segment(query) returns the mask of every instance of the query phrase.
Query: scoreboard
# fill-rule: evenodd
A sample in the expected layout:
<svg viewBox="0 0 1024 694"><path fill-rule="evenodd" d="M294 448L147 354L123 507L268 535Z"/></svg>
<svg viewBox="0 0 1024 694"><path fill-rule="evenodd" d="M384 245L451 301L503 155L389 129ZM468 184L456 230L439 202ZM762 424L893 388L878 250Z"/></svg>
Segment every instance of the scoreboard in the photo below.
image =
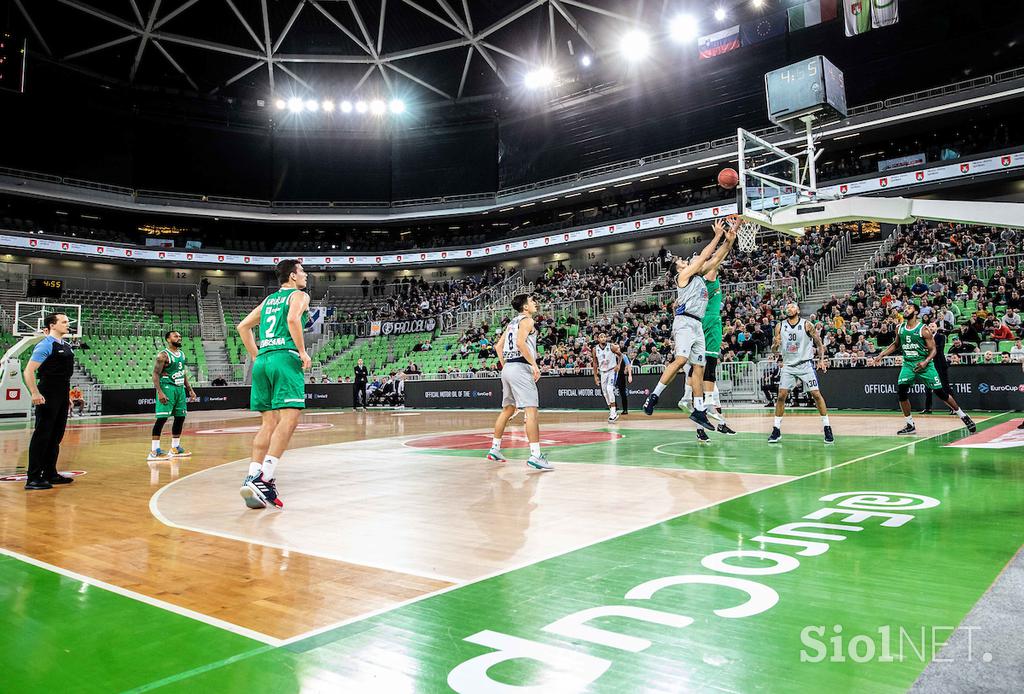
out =
<svg viewBox="0 0 1024 694"><path fill-rule="evenodd" d="M824 56L816 56L765 74L765 82L769 121L793 130L802 117L811 116L818 119L843 119L847 114L844 74Z"/></svg>
<svg viewBox="0 0 1024 694"><path fill-rule="evenodd" d="M62 298L64 284L62 279L40 278L30 278L28 283L29 287L28 295L41 297L58 299Z"/></svg>

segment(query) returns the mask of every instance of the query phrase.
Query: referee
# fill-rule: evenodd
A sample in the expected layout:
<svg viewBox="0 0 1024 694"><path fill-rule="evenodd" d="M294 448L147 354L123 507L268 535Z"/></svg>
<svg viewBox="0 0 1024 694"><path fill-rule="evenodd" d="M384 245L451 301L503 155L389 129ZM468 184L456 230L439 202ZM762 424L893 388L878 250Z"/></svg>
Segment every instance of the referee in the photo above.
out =
<svg viewBox="0 0 1024 694"><path fill-rule="evenodd" d="M58 474L56 465L61 441L64 435L68 417L68 396L74 364L74 355L72 349L63 339L69 330L69 320L66 314L48 314L43 321L47 336L36 345L24 373L24 379L32 397L32 402L35 406L35 428L30 443L26 490L49 489L56 485L73 483L72 479ZM36 379L37 371L39 378L38 386Z"/></svg>

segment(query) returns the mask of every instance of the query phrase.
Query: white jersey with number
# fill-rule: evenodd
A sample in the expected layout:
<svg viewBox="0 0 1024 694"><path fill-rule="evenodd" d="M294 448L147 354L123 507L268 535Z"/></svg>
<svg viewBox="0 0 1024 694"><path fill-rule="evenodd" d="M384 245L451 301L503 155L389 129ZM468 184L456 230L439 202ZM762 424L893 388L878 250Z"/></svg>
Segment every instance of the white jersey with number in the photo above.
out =
<svg viewBox="0 0 1024 694"><path fill-rule="evenodd" d="M706 283L703 277L695 276L690 279L685 287L677 287L674 323L678 324L690 317L700 322L703 318L707 307L709 296Z"/></svg>
<svg viewBox="0 0 1024 694"><path fill-rule="evenodd" d="M783 320L781 324L781 352L784 365L791 366L812 360L814 356L814 346L812 337L807 332L805 320L801 320L794 326L787 320Z"/></svg>
<svg viewBox="0 0 1024 694"><path fill-rule="evenodd" d="M599 371L603 373L616 370L617 366L617 357L609 343L604 346L597 345L594 350L596 357Z"/></svg>
<svg viewBox="0 0 1024 694"><path fill-rule="evenodd" d="M519 350L517 343L518 332L520 323L528 316L521 314L513 319L512 319L502 334L502 340L501 347L504 359L506 362L513 359L521 359L525 357ZM535 329L530 331L526 339L527 347L532 357L536 360L537 352L536 346L537 338L537 332Z"/></svg>

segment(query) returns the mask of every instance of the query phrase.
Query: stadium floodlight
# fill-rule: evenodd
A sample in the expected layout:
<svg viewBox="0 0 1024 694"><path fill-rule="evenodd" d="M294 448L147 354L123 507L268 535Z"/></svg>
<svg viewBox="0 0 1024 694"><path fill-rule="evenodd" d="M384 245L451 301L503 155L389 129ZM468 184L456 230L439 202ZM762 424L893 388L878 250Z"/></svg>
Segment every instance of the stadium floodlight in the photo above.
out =
<svg viewBox="0 0 1024 694"><path fill-rule="evenodd" d="M689 42L695 40L699 33L699 28L696 19L690 15L679 15L672 20L670 24L670 35L673 41L680 43Z"/></svg>
<svg viewBox="0 0 1024 694"><path fill-rule="evenodd" d="M632 62L639 61L647 57L650 52L650 39L647 34L639 30L631 30L621 39L620 48L625 57Z"/></svg>
<svg viewBox="0 0 1024 694"><path fill-rule="evenodd" d="M297 97L293 97L288 100L288 107L290 111L294 113L298 113L302 111L304 106L303 101Z"/></svg>
<svg viewBox="0 0 1024 694"><path fill-rule="evenodd" d="M279 110L284 110L287 106L287 102L283 99L278 98L275 102L275 107Z"/></svg>
<svg viewBox="0 0 1024 694"><path fill-rule="evenodd" d="M351 101L343 100L340 105L340 110L344 113L351 113L353 109L353 105Z"/></svg>
<svg viewBox="0 0 1024 694"><path fill-rule="evenodd" d="M720 8L715 9L714 14L714 18L719 21L724 21L726 17L726 12L724 8L718 7Z"/></svg>
<svg viewBox="0 0 1024 694"><path fill-rule="evenodd" d="M373 99L370 104L370 108L371 112L375 115L381 115L387 112L387 106L383 100L377 99Z"/></svg>
<svg viewBox="0 0 1024 694"><path fill-rule="evenodd" d="M305 102L305 107L307 111L313 112L317 111L319 107L319 101L312 99L310 99Z"/></svg>
<svg viewBox="0 0 1024 694"><path fill-rule="evenodd" d="M549 86L554 83L555 77L554 71L550 67L542 66L526 73L524 80L525 86L529 89L537 89Z"/></svg>
<svg viewBox="0 0 1024 694"><path fill-rule="evenodd" d="M580 58L580 63L582 67L587 68L592 65L592 59L590 55L585 54Z"/></svg>
<svg viewBox="0 0 1024 694"><path fill-rule="evenodd" d="M758 9L762 8L764 3L763 0L752 0L753 7L757 9Z"/></svg>
<svg viewBox="0 0 1024 694"><path fill-rule="evenodd" d="M400 114L405 112L406 106L404 102L400 99L392 99L389 104L389 110L394 114Z"/></svg>
<svg viewBox="0 0 1024 694"><path fill-rule="evenodd" d="M361 100L356 102L355 109L358 113L362 114L366 113L369 109L367 102Z"/></svg>
<svg viewBox="0 0 1024 694"><path fill-rule="evenodd" d="M321 105L322 110L326 112L333 112L335 108L335 103L331 100L324 100Z"/></svg>

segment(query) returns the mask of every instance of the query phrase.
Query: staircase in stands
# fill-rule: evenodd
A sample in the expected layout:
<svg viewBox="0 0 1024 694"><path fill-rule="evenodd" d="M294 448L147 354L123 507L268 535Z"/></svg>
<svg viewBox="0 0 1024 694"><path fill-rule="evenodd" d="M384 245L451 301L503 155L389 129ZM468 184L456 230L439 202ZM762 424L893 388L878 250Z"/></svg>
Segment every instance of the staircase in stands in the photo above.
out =
<svg viewBox="0 0 1024 694"><path fill-rule="evenodd" d="M834 294L840 297L850 292L860 280L864 271L875 267L896 241L898 229L880 244L877 240L862 241L849 244L849 249L845 256L827 274L816 286L810 287L801 300L801 313L805 318L815 313L821 308L822 304Z"/></svg>
<svg viewBox="0 0 1024 694"><path fill-rule="evenodd" d="M197 291L197 307L200 319L200 328L203 346L206 356L209 379L223 378L229 382L235 380L225 345L225 327L223 310L219 293L210 291L205 297L200 297Z"/></svg>

